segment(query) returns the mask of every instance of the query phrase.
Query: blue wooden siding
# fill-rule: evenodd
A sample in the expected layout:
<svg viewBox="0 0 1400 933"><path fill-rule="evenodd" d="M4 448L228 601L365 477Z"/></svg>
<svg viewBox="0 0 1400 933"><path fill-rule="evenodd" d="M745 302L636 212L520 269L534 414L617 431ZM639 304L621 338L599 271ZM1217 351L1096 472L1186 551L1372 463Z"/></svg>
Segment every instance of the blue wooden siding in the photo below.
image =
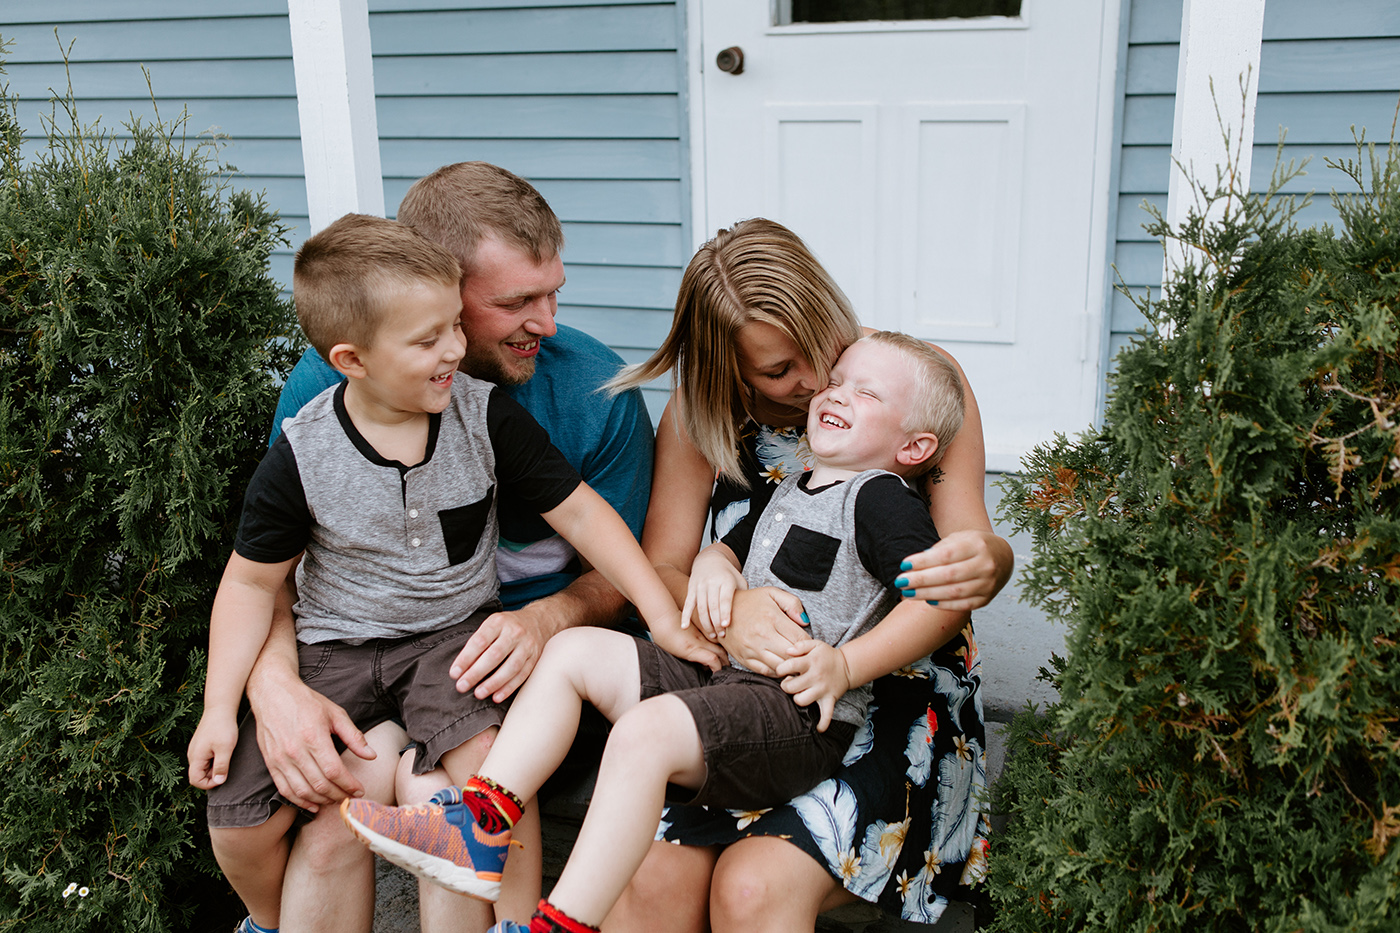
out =
<svg viewBox="0 0 1400 933"><path fill-rule="evenodd" d="M688 255L689 191L684 71L684 8L674 0L370 0L371 34L386 207L391 217L411 181L445 163L476 158L500 164L533 181L560 216L565 228L567 285L561 297L560 319L598 336L632 362L642 359L662 340L677 288ZM274 256L273 271L289 284L292 253L307 234L308 221L286 0L56 0L0 12L0 36L12 42L5 64L11 94L20 97L20 122L33 137L49 107L50 90L67 86L60 45L72 42L68 70L82 119L116 129L133 113L150 115L152 94L167 120L187 107L189 135L212 132L227 136L222 157L241 171L237 184L264 192L291 228L291 245Z"/></svg>
<svg viewBox="0 0 1400 933"><path fill-rule="evenodd" d="M1325 158L1355 157L1351 127L1367 129L1367 139L1387 141L1400 99L1400 5L1389 0L1269 0L1266 4L1250 187L1266 190L1278 156L1280 132L1286 129L1283 159L1310 160L1306 174L1284 188L1288 194L1318 193L1298 217L1303 224L1330 223L1337 218L1327 195L1334 188L1345 191L1351 180L1325 165ZM1112 260L1120 277L1136 293L1160 287L1163 259L1161 247L1141 229L1149 217L1140 207L1145 200L1165 210L1170 173L1175 170L1170 158L1182 0L1125 0L1125 66ZM1111 318L1108 351L1110 360L1143 321L1129 299L1115 290L1110 297ZM1236 90L1216 88L1222 107L1238 105Z"/></svg>

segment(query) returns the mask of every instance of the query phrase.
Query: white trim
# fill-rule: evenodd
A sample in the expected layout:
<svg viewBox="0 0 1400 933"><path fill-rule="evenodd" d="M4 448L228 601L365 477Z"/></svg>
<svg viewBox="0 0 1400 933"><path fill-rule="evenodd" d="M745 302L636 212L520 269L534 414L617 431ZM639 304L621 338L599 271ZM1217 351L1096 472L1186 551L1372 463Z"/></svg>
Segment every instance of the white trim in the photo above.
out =
<svg viewBox="0 0 1400 933"><path fill-rule="evenodd" d="M707 211L707 171L705 151L705 110L703 28L703 0L686 0L686 28L688 112L689 134L691 213L691 249L692 253L712 236Z"/></svg>
<svg viewBox="0 0 1400 933"><path fill-rule="evenodd" d="M289 17L311 233L321 229L346 212L356 212L384 216L385 210L375 104L367 0L289 0Z"/></svg>
<svg viewBox="0 0 1400 933"><path fill-rule="evenodd" d="M1233 158L1236 191L1248 192L1265 0L1184 0L1173 131L1173 167L1169 184L1166 219L1174 228L1184 222L1191 207L1198 207L1190 178L1212 190L1216 172L1223 173ZM1180 268L1184 258L1179 240L1167 240L1163 282L1170 282L1174 268ZM1207 218L1217 220L1227 205L1216 202ZM1238 96L1243 83L1243 100Z"/></svg>
<svg viewBox="0 0 1400 933"><path fill-rule="evenodd" d="M1102 7L1098 104L1090 213L1085 295L1084 334L1081 350L1082 395L1091 420L1098 417L1100 390L1105 378L1103 349L1109 332L1110 293L1103 287L1108 273L1110 247L1115 241L1114 226L1117 197L1114 168L1115 146L1119 141L1116 124L1119 62L1123 4L1114 0L1104 0Z"/></svg>

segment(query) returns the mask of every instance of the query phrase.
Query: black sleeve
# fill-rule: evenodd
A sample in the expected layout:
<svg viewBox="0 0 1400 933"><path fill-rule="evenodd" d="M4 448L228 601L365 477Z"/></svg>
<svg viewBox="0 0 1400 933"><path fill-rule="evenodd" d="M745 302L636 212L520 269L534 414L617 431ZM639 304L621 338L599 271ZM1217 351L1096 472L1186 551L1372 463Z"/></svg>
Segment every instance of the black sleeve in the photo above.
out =
<svg viewBox="0 0 1400 933"><path fill-rule="evenodd" d="M279 435L265 455L251 478L245 497L240 524L234 547L235 552L246 559L260 563L278 563L293 558L304 549L309 539L312 521L293 451L285 435Z"/></svg>
<svg viewBox="0 0 1400 933"><path fill-rule="evenodd" d="M927 508L917 494L911 490L895 475L876 477L866 482L858 493L855 511L857 553L866 569L877 579L892 587L894 581L901 574L900 565L908 556L932 546L939 538Z"/></svg>
<svg viewBox="0 0 1400 933"><path fill-rule="evenodd" d="M745 514L720 541L732 550L742 566L746 560L759 517L769 504L777 488L775 484L764 482L752 491L749 500L749 509Z"/></svg>
<svg viewBox="0 0 1400 933"><path fill-rule="evenodd" d="M526 409L498 388L493 388L489 397L487 413L487 431L495 454L497 481L519 501L539 513L548 512L563 502L583 482L580 474L551 443L547 433Z"/></svg>

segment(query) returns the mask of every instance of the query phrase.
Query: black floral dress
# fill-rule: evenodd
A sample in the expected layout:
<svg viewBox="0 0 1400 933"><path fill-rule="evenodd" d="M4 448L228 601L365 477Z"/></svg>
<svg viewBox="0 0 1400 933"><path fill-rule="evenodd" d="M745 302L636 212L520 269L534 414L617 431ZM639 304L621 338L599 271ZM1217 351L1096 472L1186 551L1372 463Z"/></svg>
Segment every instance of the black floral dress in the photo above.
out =
<svg viewBox="0 0 1400 933"><path fill-rule="evenodd" d="M872 706L835 776L782 806L754 812L674 805L664 812L656 839L686 845L723 846L749 836L778 836L803 849L850 892L912 922L935 923L950 899L972 899L970 887L985 877L988 849L985 743L979 656L971 625L933 654L875 682ZM741 462L755 489L804 469L811 456L803 427L779 428L750 424L742 437ZM717 540L748 511L749 491L721 481L711 503L712 532Z"/></svg>

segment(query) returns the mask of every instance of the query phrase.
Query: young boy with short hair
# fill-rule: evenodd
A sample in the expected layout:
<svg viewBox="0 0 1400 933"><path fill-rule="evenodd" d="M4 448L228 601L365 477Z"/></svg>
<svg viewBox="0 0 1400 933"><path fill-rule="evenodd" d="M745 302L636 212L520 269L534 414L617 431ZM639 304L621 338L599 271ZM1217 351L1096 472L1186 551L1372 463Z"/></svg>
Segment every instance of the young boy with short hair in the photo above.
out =
<svg viewBox="0 0 1400 933"><path fill-rule="evenodd" d="M212 609L204 714L189 747L189 780L209 793L209 821L215 856L250 913L239 930L275 930L294 808L284 807L257 747L252 717L236 718L247 677L270 628L274 595L296 565L296 624L302 677L346 710L361 730L398 717L419 747L418 774L442 764L456 782L471 774L458 759L462 743L504 719L498 703L458 693L449 666L480 622L498 608L496 500L505 489L530 505L635 604L654 632L674 650L717 668L722 656L697 633L683 632L675 605L620 516L583 482L528 413L495 386L457 372L465 347L461 331L460 265L448 251L395 221L349 214L306 241L295 258L294 293L302 328L324 359L349 378L315 398L288 422L250 480L237 539Z"/></svg>
<svg viewBox="0 0 1400 933"><path fill-rule="evenodd" d="M705 549L695 560L682 618L695 608L699 627L722 638L735 588L779 584L802 596L812 636L792 647L775 680L731 665L712 673L619 632L576 629L556 635L517 698L481 770L462 788L448 788L426 807L396 808L359 800L343 801L342 816L372 850L422 876L462 893L493 900L509 845L511 824L569 748L585 699L614 721L586 819L565 870L530 922L529 933L596 931L642 861L652 841L668 784L695 791L690 803L750 810L773 805L808 790L835 772L867 710L870 681L925 656L960 631L962 617L901 596L893 585L905 556L931 546L938 539L926 507L906 483L930 470L962 423L962 384L955 367L928 345L900 334L877 333L849 347L832 369L829 385L811 400L806 430L816 466L781 483L759 515L757 507L720 542ZM526 930L506 920L495 931Z"/></svg>

